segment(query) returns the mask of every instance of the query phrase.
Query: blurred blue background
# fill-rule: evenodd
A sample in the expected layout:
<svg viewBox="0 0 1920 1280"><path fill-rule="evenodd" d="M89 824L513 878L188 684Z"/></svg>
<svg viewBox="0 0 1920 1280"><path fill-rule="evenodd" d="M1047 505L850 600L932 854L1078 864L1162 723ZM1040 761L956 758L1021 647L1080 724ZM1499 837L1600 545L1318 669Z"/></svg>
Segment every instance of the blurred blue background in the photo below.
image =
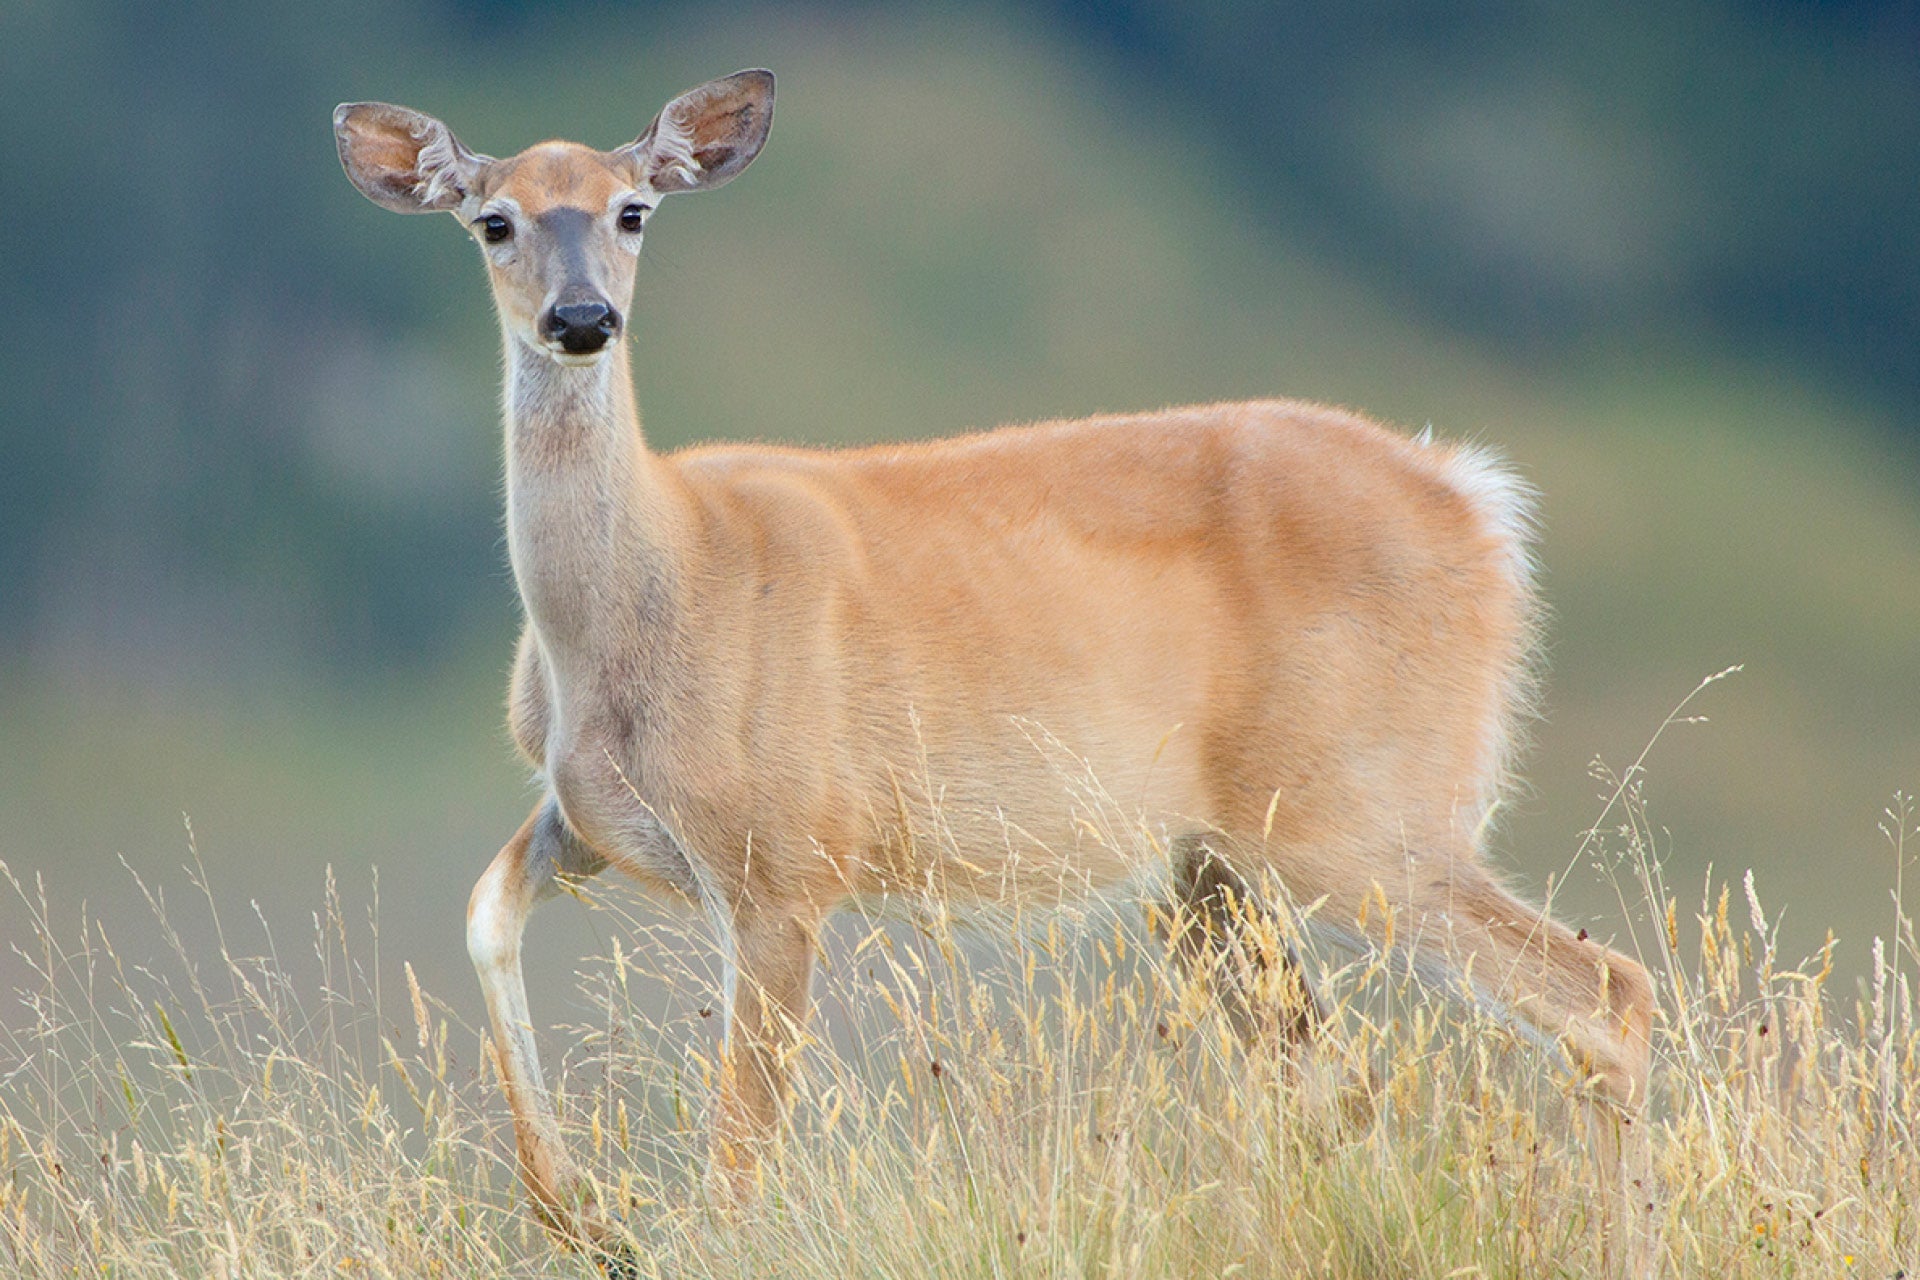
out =
<svg viewBox="0 0 1920 1280"><path fill-rule="evenodd" d="M1624 768L1699 678L1742 662L1651 755L1645 791L1686 906L1710 864L1734 878L1750 866L1798 955L1834 928L1854 957L1889 919L1894 859L1875 826L1896 788L1920 786L1920 117L1920 12L1910 3L1379 4L1028 0L985 7L358 1L322 6L12 0L0 8L0 154L7 238L0 288L0 856L77 922L82 899L116 928L144 912L119 860L171 884L187 854L184 812L222 904L304 922L329 864L363 898L378 865L389 952L462 1007L478 1010L460 941L466 889L533 799L498 709L516 614L499 528L498 341L478 260L450 220L388 216L352 191L335 162L328 115L338 100L394 100L445 118L471 147L499 156L555 134L606 147L631 139L670 95L712 76L759 64L779 74L779 116L767 153L725 193L670 203L648 237L631 344L649 439L661 449L717 437L836 443L939 434L1014 420L1276 393L1325 400L1498 447L1544 490L1546 590L1554 607L1546 714L1498 845L1503 864L1537 894L1571 869L1560 910L1605 936L1630 917L1578 849L1606 790L1589 765ZM536 983L557 984L600 926L569 903L534 925Z"/></svg>

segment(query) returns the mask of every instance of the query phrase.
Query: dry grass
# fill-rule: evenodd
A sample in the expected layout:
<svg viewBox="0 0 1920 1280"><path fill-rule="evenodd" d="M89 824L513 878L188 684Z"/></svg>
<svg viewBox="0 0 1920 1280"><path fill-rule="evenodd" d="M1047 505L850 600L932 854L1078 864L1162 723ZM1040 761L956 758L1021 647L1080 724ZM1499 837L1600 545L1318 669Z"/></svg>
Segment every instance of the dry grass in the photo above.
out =
<svg viewBox="0 0 1920 1280"><path fill-rule="evenodd" d="M1867 984L1851 997L1829 989L1831 949L1798 967L1781 963L1767 916L1752 894L1712 886L1699 908L1683 907L1661 879L1634 769L1583 855L1616 879L1629 914L1652 921L1638 945L1662 987L1654 1100L1633 1158L1625 1209L1587 1152L1588 1111L1553 1055L1526 1044L1496 1017L1420 988L1380 955L1320 956L1339 1046L1302 1069L1239 1042L1204 980L1190 980L1138 913L1101 906L960 930L936 903L908 904L902 920L844 922L824 945L823 1016L785 1145L753 1207L729 1213L704 1197L698 1171L713 1038L708 979L673 965L707 950L688 928L635 918L582 977L600 1019L549 1037L568 1136L630 1225L643 1270L664 1276L1586 1276L1630 1251L1650 1275L1920 1275L1920 946L1899 898L1916 812L1901 799L1888 812L1893 898ZM330 882L307 944L317 980L295 980L261 923L259 954L237 955L216 923L204 955L174 931L165 902L149 894L166 947L150 962L123 956L99 930L51 920L42 894L14 883L29 927L15 936L39 976L0 1034L0 1270L25 1276L403 1276L586 1275L587 1260L553 1251L517 1202L502 1101L481 1062L479 1032L418 986L381 991L377 933L355 926ZM1363 1061L1377 1083L1370 1115L1349 1114L1337 1083Z"/></svg>

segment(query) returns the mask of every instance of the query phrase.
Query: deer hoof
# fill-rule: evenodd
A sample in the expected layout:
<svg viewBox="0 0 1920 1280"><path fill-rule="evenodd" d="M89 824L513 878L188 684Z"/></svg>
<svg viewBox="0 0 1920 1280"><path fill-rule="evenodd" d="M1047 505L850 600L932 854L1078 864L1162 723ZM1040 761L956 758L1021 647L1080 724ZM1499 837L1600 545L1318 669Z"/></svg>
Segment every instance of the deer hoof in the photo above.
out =
<svg viewBox="0 0 1920 1280"><path fill-rule="evenodd" d="M641 1280L642 1274L638 1258L630 1246L623 1243L604 1248L597 1254L597 1261L608 1280Z"/></svg>

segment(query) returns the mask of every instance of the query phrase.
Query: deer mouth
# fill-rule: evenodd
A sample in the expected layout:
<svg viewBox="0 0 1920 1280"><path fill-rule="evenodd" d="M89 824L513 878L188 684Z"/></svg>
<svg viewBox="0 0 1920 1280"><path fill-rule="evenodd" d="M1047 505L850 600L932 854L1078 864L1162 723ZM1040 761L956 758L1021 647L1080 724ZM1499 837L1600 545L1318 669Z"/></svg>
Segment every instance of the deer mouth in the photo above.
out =
<svg viewBox="0 0 1920 1280"><path fill-rule="evenodd" d="M592 366L602 360L612 348L606 347L588 352L575 352L556 345L542 344L541 350L556 363L565 367L579 368Z"/></svg>

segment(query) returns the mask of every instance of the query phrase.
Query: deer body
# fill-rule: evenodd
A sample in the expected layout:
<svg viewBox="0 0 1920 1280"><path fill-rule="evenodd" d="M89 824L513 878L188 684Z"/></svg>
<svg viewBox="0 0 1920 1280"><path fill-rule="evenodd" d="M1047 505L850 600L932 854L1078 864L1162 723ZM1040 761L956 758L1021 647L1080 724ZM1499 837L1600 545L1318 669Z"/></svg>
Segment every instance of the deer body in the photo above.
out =
<svg viewBox="0 0 1920 1280"><path fill-rule="evenodd" d="M1486 991L1558 1037L1629 1106L1645 1089L1651 993L1641 968L1509 897L1482 863L1478 835L1502 782L1524 692L1534 616L1524 490L1478 453L1406 438L1343 411L1277 400L1019 427L935 443L839 451L717 446L661 457L646 449L619 334L642 222L662 194L724 183L758 151L771 111L771 77L754 71L677 98L636 143L613 153L550 142L502 162L469 153L436 120L376 103L341 108L335 123L349 176L388 208L456 212L487 253L507 349L507 544L527 616L508 699L514 739L544 775L549 793L475 887L468 921L529 1192L544 1221L568 1237L604 1246L609 1230L563 1149L541 1078L517 955L526 913L563 875L613 867L702 906L729 948L728 1051L715 1117L717 1161L740 1168L778 1122L791 1046L805 1021L814 937L824 916L854 898L911 891L997 901L1109 884L1140 872L1125 842L1094 838L1078 807L1089 784L1172 851L1171 892L1204 907L1209 883L1277 884L1345 920L1382 890L1420 925L1477 957Z"/></svg>
<svg viewBox="0 0 1920 1280"><path fill-rule="evenodd" d="M645 461L672 514L677 546L642 548L607 534L605 500L580 501L547 474L531 487L517 462L509 480L512 556L530 614L512 701L516 740L550 778L570 826L619 865L617 832L641 798L690 851L735 848L755 832L761 876L804 880L815 900L915 887L939 867L900 867L897 788L942 787L947 810L1006 819L952 824L981 893L1028 879L1104 883L1134 871L1080 837L1042 736L1070 752L1107 791L1167 831L1258 828L1277 789L1275 842L1338 860L1379 859L1360 883L1387 878L1404 844L1441 849L1478 824L1495 786L1528 605L1503 529L1444 479L1458 457L1322 408L1273 401L1029 427L930 445L838 453L718 448ZM699 591L639 586L631 571L556 560L604 550ZM699 869L709 883L744 889L738 856ZM821 865L802 874L781 860L813 847ZM559 498L543 515L528 488ZM614 577L625 589L582 589Z"/></svg>

